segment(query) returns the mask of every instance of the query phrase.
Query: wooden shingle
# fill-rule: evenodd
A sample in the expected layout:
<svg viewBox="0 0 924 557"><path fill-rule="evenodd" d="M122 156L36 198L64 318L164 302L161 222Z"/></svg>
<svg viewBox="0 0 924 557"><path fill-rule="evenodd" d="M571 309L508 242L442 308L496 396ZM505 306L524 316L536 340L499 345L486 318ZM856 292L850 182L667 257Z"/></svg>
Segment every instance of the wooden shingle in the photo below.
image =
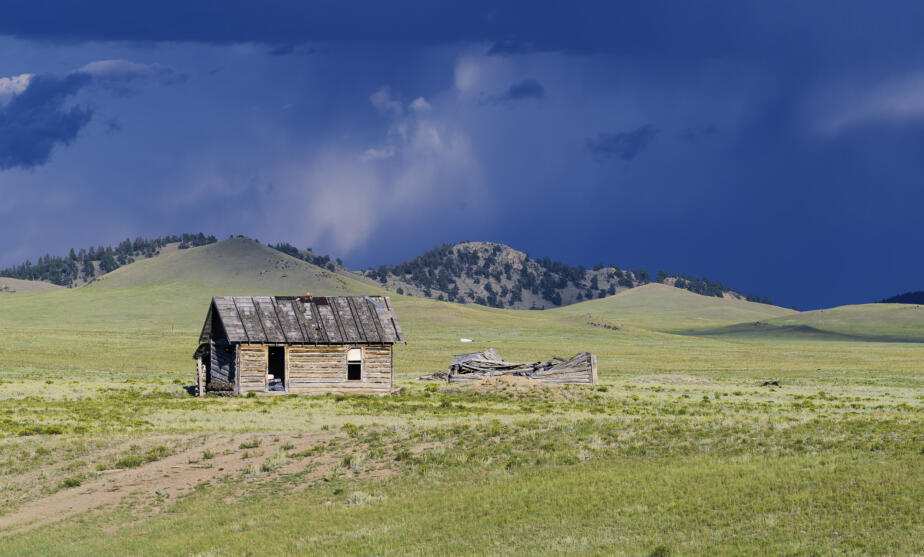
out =
<svg viewBox="0 0 924 557"><path fill-rule="evenodd" d="M389 344L406 341L388 298L380 296L296 297L287 296L273 297L226 297L214 297L199 343L208 343L215 320L223 326L229 343L304 344Z"/></svg>

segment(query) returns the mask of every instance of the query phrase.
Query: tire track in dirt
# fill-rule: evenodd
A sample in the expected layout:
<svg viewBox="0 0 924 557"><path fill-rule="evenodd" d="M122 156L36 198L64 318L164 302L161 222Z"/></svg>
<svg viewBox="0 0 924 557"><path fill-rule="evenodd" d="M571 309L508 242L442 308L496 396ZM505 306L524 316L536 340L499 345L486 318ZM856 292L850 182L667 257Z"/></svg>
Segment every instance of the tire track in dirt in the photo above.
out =
<svg viewBox="0 0 924 557"><path fill-rule="evenodd" d="M0 516L0 537L37 528L83 512L115 506L130 494L137 492L174 499L190 491L202 483L224 477L237 477L262 460L258 458L242 458L243 449L239 447L242 439L259 439L259 447L250 451L261 451L263 457L271 455L286 445L286 452L298 452L310 449L333 438L331 435L263 434L248 435L221 434L208 438L203 444L135 468L103 471L99 477L87 481L78 488L64 489L54 494L25 504L8 515ZM336 458L324 455L302 460L291 459L277 470L276 474L290 474L321 463L306 479L318 478L336 465ZM215 456L204 460L203 454L207 449Z"/></svg>

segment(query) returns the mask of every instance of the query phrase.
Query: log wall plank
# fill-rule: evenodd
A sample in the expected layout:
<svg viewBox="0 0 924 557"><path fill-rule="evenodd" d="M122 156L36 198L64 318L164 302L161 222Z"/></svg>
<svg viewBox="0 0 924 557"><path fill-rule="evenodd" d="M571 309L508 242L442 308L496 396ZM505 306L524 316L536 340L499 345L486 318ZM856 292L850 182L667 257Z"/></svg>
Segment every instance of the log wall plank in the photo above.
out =
<svg viewBox="0 0 924 557"><path fill-rule="evenodd" d="M239 359L238 385L241 393L266 391L266 359L267 349L266 345L260 344L241 344L238 349Z"/></svg>

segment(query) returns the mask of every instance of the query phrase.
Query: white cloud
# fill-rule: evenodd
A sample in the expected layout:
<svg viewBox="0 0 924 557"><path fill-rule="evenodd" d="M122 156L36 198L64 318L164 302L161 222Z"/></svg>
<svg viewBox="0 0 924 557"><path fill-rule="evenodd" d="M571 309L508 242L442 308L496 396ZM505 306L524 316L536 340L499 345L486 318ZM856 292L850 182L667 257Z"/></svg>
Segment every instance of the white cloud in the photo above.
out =
<svg viewBox="0 0 924 557"><path fill-rule="evenodd" d="M261 202L266 222L279 223L280 229L272 232L283 238L291 238L305 245L323 245L344 256L364 246L387 226L410 221L423 215L440 214L449 199L468 200L483 195L481 168L464 133L452 124L452 114L441 114L426 103L430 110L421 113L423 98L411 112L399 111L394 103L396 96L389 87L383 87L370 97L374 105L392 118L383 134L383 145L367 148L357 155L357 149L349 145L332 145L324 152L296 163L288 163L265 178L273 184L273 189Z"/></svg>
<svg viewBox="0 0 924 557"><path fill-rule="evenodd" d="M481 69L477 61L471 58L462 58L456 65L454 75L455 88L462 92L467 92L473 89L477 84L481 73Z"/></svg>
<svg viewBox="0 0 924 557"><path fill-rule="evenodd" d="M4 105L14 97L27 89L35 74L19 74L21 75L0 78L0 105Z"/></svg>
<svg viewBox="0 0 924 557"><path fill-rule="evenodd" d="M284 166L276 171L273 182L276 186L269 198L283 200L284 204L268 203L267 208L271 221L280 228L274 232L280 237L296 236L306 245L328 244L339 253L347 254L367 241L383 218L387 209L381 205L386 200L380 178L369 166L356 164L354 159L337 150L329 150L318 155L306 165Z"/></svg>
<svg viewBox="0 0 924 557"><path fill-rule="evenodd" d="M404 111L401 102L393 97L390 87L386 85L381 88L370 96L370 101L374 107L384 114L388 114L396 116L403 115Z"/></svg>
<svg viewBox="0 0 924 557"><path fill-rule="evenodd" d="M143 64L121 59L109 59L90 62L76 71L90 75L98 82L108 87L127 92L127 84L137 82L167 85L183 82L187 79L187 75L170 67L157 64Z"/></svg>
<svg viewBox="0 0 924 557"><path fill-rule="evenodd" d="M855 86L838 84L818 95L813 106L819 115L817 122L818 128L824 133L834 134L852 126L870 122L898 122L910 119L924 118L924 73L915 73L887 80L871 87Z"/></svg>
<svg viewBox="0 0 924 557"><path fill-rule="evenodd" d="M423 124L417 116L430 111L431 105L422 97L418 97L409 104L409 113L405 113L400 103L396 100L390 87L386 85L381 88L370 96L371 101L380 111L393 117L393 121L390 125L386 134L386 145L379 147L372 147L365 150L360 158L364 162L378 161L392 158L409 145L409 130L412 135L410 142L417 148L424 146L438 147L440 143L439 132Z"/></svg>
<svg viewBox="0 0 924 557"><path fill-rule="evenodd" d="M413 146L420 151L428 150L439 151L443 146L439 131L434 127L427 123L421 123L415 131L413 139Z"/></svg>
<svg viewBox="0 0 924 557"><path fill-rule="evenodd" d="M409 105L409 109L414 112L424 112L430 110L431 106L424 97L418 97Z"/></svg>
<svg viewBox="0 0 924 557"><path fill-rule="evenodd" d="M367 162L377 160L382 160L391 158L396 154L396 150L393 146L389 146L382 148L371 148L366 150L361 157L362 162Z"/></svg>
<svg viewBox="0 0 924 557"><path fill-rule="evenodd" d="M147 82L159 84L172 84L184 81L187 75L167 66L156 64L144 64L118 59L93 61L74 71L92 76L94 80L110 89L115 89L121 92L130 92L128 84L132 82ZM25 91L29 86L35 74L28 73L7 77L0 77L0 106L7 104L11 99Z"/></svg>
<svg viewBox="0 0 924 557"><path fill-rule="evenodd" d="M91 62L82 67L78 71L98 77L124 77L150 74L151 70L149 66L142 64L120 59L111 59Z"/></svg>

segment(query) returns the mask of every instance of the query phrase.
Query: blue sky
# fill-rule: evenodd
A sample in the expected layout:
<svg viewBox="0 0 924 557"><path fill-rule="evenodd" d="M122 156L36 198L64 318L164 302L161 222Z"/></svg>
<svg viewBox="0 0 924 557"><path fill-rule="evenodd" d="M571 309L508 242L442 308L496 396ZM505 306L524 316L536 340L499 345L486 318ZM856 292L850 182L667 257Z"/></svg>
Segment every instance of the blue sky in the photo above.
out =
<svg viewBox="0 0 924 557"><path fill-rule="evenodd" d="M924 286L924 258L920 257L924 186L924 4L913 2L743 2L549 3L315 2L224 3L218 12L211 2L33 2L10 0L0 26L0 265L129 237L201 231L218 235L245 234L266 241L284 241L340 257L353 268L398 262L444 242L487 239L574 264L605 263L698 274L802 308L866 302Z"/></svg>

